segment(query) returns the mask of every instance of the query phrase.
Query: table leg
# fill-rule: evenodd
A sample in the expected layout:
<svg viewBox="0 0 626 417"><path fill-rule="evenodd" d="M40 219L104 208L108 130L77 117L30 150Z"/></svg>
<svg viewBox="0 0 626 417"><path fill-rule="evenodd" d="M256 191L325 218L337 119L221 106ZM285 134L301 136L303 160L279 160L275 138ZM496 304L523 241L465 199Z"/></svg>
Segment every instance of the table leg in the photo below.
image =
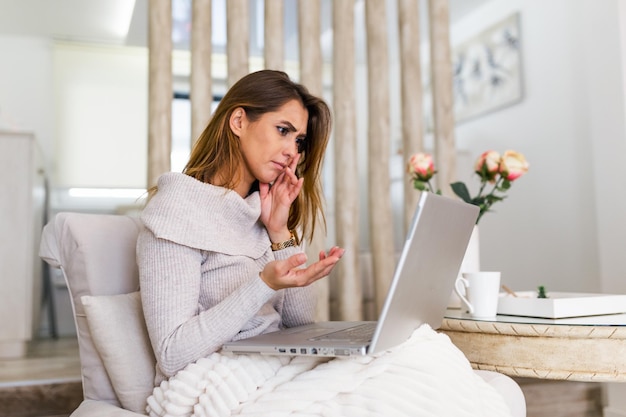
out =
<svg viewBox="0 0 626 417"><path fill-rule="evenodd" d="M626 417L626 384L620 383L605 383L604 387L606 402L603 412L603 417Z"/></svg>

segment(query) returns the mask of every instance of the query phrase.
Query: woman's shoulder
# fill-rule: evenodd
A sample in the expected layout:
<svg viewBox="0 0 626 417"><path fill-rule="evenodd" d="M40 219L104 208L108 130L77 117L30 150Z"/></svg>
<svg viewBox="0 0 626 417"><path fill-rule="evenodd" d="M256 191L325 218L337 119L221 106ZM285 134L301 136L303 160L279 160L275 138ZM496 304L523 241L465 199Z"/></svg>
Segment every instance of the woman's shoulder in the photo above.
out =
<svg viewBox="0 0 626 417"><path fill-rule="evenodd" d="M199 193L203 194L210 193L214 193L219 190L226 191L224 188L215 186L211 184L203 182L186 174L178 172L168 172L159 176L157 183L157 191L155 195L171 194L173 193L193 195L195 193Z"/></svg>
<svg viewBox="0 0 626 417"><path fill-rule="evenodd" d="M204 250L218 251L228 253L238 247L237 241L240 237L259 242L259 253L266 242L267 235L263 228L259 228L260 200L257 193L243 200L235 191L201 182L183 173L166 173L159 178L157 191L142 211L141 218L144 224L156 237ZM229 249L229 245L234 247Z"/></svg>
<svg viewBox="0 0 626 417"><path fill-rule="evenodd" d="M252 210L252 212L259 211L260 215L260 201L259 192L254 192L244 200L233 190L201 181L184 173L173 172L169 172L160 176L158 180L156 193L148 204L157 205L162 205L171 202L177 206L182 204L201 205L208 205L212 207L225 208L231 209L235 208Z"/></svg>

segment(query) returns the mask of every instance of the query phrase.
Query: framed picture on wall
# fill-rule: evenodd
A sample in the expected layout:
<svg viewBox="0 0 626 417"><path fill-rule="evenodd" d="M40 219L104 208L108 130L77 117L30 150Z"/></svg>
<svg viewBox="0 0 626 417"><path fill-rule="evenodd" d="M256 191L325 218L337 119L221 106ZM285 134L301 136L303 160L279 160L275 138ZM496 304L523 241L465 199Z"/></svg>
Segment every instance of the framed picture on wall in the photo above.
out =
<svg viewBox="0 0 626 417"><path fill-rule="evenodd" d="M520 39L520 18L519 13L515 13L479 33L475 36L453 47L452 54L454 109L456 123L466 120L512 105L521 101L523 96L523 87Z"/></svg>

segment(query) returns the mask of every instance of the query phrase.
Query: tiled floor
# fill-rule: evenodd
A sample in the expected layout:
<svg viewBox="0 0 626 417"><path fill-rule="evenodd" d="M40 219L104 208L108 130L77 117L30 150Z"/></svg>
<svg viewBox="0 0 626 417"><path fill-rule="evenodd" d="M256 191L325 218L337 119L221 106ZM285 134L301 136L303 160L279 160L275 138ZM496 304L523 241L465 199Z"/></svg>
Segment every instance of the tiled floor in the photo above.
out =
<svg viewBox="0 0 626 417"><path fill-rule="evenodd" d="M7 360L0 360L0 417L66 417L82 402L82 390L77 342L75 338L62 338L57 340L45 339L32 342L26 358Z"/></svg>

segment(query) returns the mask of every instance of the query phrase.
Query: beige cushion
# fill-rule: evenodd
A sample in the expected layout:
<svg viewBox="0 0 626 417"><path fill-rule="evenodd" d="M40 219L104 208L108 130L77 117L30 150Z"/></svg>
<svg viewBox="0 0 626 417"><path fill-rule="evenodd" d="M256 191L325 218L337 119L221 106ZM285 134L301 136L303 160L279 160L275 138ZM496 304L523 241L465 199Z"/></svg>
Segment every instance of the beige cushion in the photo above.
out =
<svg viewBox="0 0 626 417"><path fill-rule="evenodd" d="M93 341L106 369L116 394L122 406L126 409L137 412L145 412L147 398L152 392L155 374L155 359L150 343L144 319L139 291L134 293L106 296L85 296L81 297L82 302Z"/></svg>
<svg viewBox="0 0 626 417"><path fill-rule="evenodd" d="M139 219L126 216L62 212L57 214L43 229L39 255L53 267L61 268L69 290L78 337L81 365L82 382L85 399L104 401L114 405L120 404L100 357L93 342L80 298L85 295L109 295L130 293L139 289L138 273L135 248L139 231L143 227Z"/></svg>

